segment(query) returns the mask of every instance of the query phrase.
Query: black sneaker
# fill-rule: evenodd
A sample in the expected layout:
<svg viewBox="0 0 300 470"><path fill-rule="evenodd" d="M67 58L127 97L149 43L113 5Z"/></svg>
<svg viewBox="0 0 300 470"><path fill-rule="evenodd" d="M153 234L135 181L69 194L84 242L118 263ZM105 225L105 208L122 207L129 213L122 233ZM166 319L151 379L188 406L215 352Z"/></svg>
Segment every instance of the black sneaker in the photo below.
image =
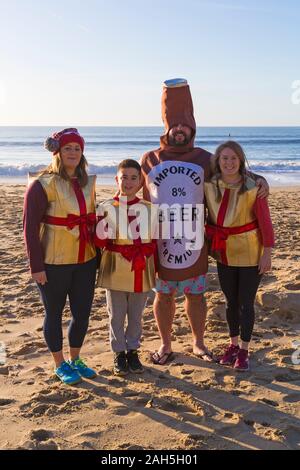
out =
<svg viewBox="0 0 300 470"><path fill-rule="evenodd" d="M123 376L127 374L128 374L128 365L125 351L123 351L121 352L115 353L114 358L114 374Z"/></svg>
<svg viewBox="0 0 300 470"><path fill-rule="evenodd" d="M127 353L127 359L130 372L135 373L140 373L144 372L144 369L139 359L137 350L129 350Z"/></svg>

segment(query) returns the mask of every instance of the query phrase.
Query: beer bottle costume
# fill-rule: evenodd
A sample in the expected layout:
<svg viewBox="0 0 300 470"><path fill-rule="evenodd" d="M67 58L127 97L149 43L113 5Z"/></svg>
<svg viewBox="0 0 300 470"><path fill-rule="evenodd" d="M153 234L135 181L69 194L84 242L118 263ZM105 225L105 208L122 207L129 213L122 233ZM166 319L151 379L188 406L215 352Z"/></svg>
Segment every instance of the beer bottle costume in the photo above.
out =
<svg viewBox="0 0 300 470"><path fill-rule="evenodd" d="M162 117L165 127L165 132L160 139L160 147L156 150L148 152L142 157L141 164L144 181L143 190L144 198L156 204L179 204L182 208L187 205L197 206L204 203L204 181L209 177L210 167L210 153L200 148L194 147L196 127L193 111L193 105L189 87L184 80L174 86L170 86L165 82L162 95ZM183 281L206 274L208 266L207 248L205 243L201 249L189 250L186 245L191 241L183 237L179 239L175 236L166 240L158 238L158 277L164 281ZM171 128L179 123L188 126L192 129L192 139L186 146L171 146L168 141L168 134Z"/></svg>

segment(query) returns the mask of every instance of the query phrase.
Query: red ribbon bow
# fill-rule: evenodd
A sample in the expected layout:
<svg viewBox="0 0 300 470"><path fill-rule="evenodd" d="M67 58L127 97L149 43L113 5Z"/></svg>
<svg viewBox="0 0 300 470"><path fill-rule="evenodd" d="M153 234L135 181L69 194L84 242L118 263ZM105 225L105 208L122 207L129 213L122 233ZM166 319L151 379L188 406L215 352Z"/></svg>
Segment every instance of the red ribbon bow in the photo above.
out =
<svg viewBox="0 0 300 470"><path fill-rule="evenodd" d="M142 274L146 267L146 258L151 256L156 253L156 242L150 242L150 243L130 245L119 245L111 243L107 243L106 250L119 253L127 260L132 262L131 269L135 273L134 290L136 292L142 292L143 286L143 274Z"/></svg>
<svg viewBox="0 0 300 470"><path fill-rule="evenodd" d="M96 220L96 216L93 212L88 214L82 215L68 214L67 217L66 221L66 225L69 230L72 230L75 226L79 226L80 235L80 239L83 241L87 242L91 240L91 236L97 219Z"/></svg>
<svg viewBox="0 0 300 470"><path fill-rule="evenodd" d="M228 239L229 233L224 231L223 229L217 226L214 226L206 225L206 234L209 239L212 239L212 243L211 247L212 251L225 251L226 249L226 240Z"/></svg>
<svg viewBox="0 0 300 470"><path fill-rule="evenodd" d="M205 226L207 238L212 240L211 250L214 251L226 252L226 241L229 235L235 235L247 232L258 228L258 224L257 220L253 220L255 221L249 223L242 226L232 227L223 227L215 225L210 225L208 224Z"/></svg>
<svg viewBox="0 0 300 470"><path fill-rule="evenodd" d="M79 226L79 245L78 262L80 263L84 262L86 243L92 243L92 239L95 225L97 220L95 213L90 213L88 214L77 215L73 214L68 214L67 217L59 217L46 215L43 220L44 223L54 225L63 226L67 227L68 230L72 230L75 226Z"/></svg>
<svg viewBox="0 0 300 470"><path fill-rule="evenodd" d="M130 245L125 245L109 244L106 248L110 251L120 253L127 261L131 261L132 265L131 270L133 271L144 270L146 267L146 257L149 257L154 254L156 248L156 244L152 242L153 243Z"/></svg>

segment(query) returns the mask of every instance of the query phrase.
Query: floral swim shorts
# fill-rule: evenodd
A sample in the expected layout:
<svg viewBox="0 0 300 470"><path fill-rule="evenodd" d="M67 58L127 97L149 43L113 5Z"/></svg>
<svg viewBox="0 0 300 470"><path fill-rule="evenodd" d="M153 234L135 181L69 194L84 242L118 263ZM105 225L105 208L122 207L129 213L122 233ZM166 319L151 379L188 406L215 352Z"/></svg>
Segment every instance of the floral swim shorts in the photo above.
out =
<svg viewBox="0 0 300 470"><path fill-rule="evenodd" d="M156 286L154 290L159 293L168 294L172 294L176 292L180 295L185 294L203 294L206 290L206 275L200 275L183 281L166 281L158 278L156 281Z"/></svg>

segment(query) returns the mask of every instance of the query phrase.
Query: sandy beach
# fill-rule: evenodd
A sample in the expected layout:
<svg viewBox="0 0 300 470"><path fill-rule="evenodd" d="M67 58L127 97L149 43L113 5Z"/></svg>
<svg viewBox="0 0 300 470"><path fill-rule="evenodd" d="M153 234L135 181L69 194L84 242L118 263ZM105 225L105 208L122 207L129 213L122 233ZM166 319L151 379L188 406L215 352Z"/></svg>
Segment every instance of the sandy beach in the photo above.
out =
<svg viewBox="0 0 300 470"><path fill-rule="evenodd" d="M149 298L144 317L144 332L141 355L147 371L141 376L129 375L124 379L112 375L112 354L109 349L107 316L104 291L97 288L88 335L81 355L99 372L96 379L83 382L74 388L63 386L52 375L52 362L43 338L43 309L36 286L30 278L22 234L22 208L25 186L16 184L0 184L0 233L1 237L0 260L0 340L6 351L7 357L6 363L0 366L0 449L272 449L300 449L300 365L293 364L292 355L296 350L295 341L300 341L300 211L299 188L273 188L269 199L276 237L272 272L265 276L258 293L256 306L257 316L251 352L251 372L237 373L231 369L201 361L192 355L190 328L184 312L183 298L179 298L173 330L175 360L166 366L153 366L149 360L149 352L155 350L160 343L152 309L153 298ZM209 347L217 354L228 341L224 299L219 287L215 264L210 259L209 289L206 295L208 308L206 340ZM113 194L113 188L99 186L97 192L99 202ZM67 307L63 321L66 330L68 324L69 312Z"/></svg>

